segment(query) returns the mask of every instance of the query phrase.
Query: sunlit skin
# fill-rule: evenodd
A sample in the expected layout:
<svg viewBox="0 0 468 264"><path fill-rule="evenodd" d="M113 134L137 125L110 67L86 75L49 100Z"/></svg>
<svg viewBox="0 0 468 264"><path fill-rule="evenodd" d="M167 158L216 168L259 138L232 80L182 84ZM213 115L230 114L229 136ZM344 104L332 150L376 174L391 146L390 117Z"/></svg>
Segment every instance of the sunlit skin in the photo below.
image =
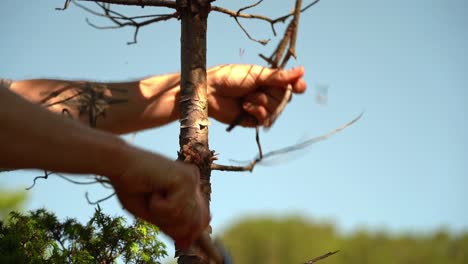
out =
<svg viewBox="0 0 468 264"><path fill-rule="evenodd" d="M137 81L121 83L90 83L94 85L102 85L106 87L104 94L106 98L119 99L126 102L108 105L103 116L97 119L97 130L88 126L88 115L80 115L78 109L60 104L52 103L77 94L78 88L90 82L40 79L17 81L11 85L10 90L0 88L0 122L2 126L0 136L0 168L37 168L60 172L83 174L96 174L108 177L115 189L120 202L131 213L156 225L180 245L187 245L197 238L209 223L209 210L204 204L198 187L199 183L198 169L194 166L171 160L158 154L139 149L128 144L115 134L128 133L164 125L179 119L177 105L180 88L180 75L175 73L155 76ZM303 78L304 71L302 67L286 70L275 70L254 65L220 65L207 70L209 116L228 125L244 110L255 118L242 121L241 126L253 126L257 123L262 124L278 105L288 84L292 84L293 93L303 93L306 89L306 84ZM37 105L48 95L57 90L64 91L47 102L51 107L44 108ZM61 113L66 108L72 120L50 112Z"/></svg>

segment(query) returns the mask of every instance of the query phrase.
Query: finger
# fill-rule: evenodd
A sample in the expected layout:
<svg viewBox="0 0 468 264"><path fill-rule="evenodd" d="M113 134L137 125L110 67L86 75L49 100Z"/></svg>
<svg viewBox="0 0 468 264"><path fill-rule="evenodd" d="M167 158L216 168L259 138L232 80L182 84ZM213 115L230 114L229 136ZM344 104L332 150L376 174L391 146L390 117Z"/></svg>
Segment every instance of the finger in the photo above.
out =
<svg viewBox="0 0 468 264"><path fill-rule="evenodd" d="M147 203L146 198L145 200L144 196L138 195L139 196L132 195L128 195L120 192L116 188L116 192L119 199L123 207L131 213L136 216L154 224L154 220L148 209L146 205Z"/></svg>
<svg viewBox="0 0 468 264"><path fill-rule="evenodd" d="M245 102L243 105L244 110L249 114L255 117L257 120L259 124L263 124L263 123L266 119L268 115L268 112L264 106L259 105L255 105L249 102Z"/></svg>
<svg viewBox="0 0 468 264"><path fill-rule="evenodd" d="M233 100L232 98L218 96L218 97L208 97L209 112L212 117L219 121L224 123L231 124L243 111L241 105L238 100Z"/></svg>
<svg viewBox="0 0 468 264"><path fill-rule="evenodd" d="M258 121L257 121L256 117L255 117L244 111L243 113L242 120L240 123L241 126L246 127L254 127L258 125Z"/></svg>
<svg viewBox="0 0 468 264"><path fill-rule="evenodd" d="M199 191L197 191L196 197L193 197L192 200L187 202L187 206L185 207L177 224L173 224L168 228L168 232L172 235L177 244L180 244L181 247L187 246L197 238L198 238L203 231L208 225L209 219L209 213L206 204Z"/></svg>
<svg viewBox="0 0 468 264"><path fill-rule="evenodd" d="M181 225L175 232L177 232L176 237L176 243L183 247L188 246L194 241L198 238L208 225L208 223L203 216L206 210L203 210L207 206L202 206L195 209L187 210L188 214L186 219L190 220L185 225Z"/></svg>
<svg viewBox="0 0 468 264"><path fill-rule="evenodd" d="M200 220L199 213L197 209L184 209L183 212L190 212L190 214L183 213L185 214L179 218L173 221L165 227L167 234L171 236L176 242L183 241L189 242L193 241L198 233L198 228Z"/></svg>
<svg viewBox="0 0 468 264"><path fill-rule="evenodd" d="M307 87L307 85L304 79L301 78L292 84L292 89L294 93L304 93Z"/></svg>
<svg viewBox="0 0 468 264"><path fill-rule="evenodd" d="M172 222L176 222L180 216L184 207L184 203L189 195L186 191L175 191L177 192L169 193L166 197L157 192L153 192L150 197L148 203L149 211L154 215L163 215L167 220Z"/></svg>
<svg viewBox="0 0 468 264"><path fill-rule="evenodd" d="M286 70L266 70L261 73L257 81L257 84L264 86L286 87L288 83L289 84L293 84L297 82L304 74L304 69L302 66ZM297 88L296 86L292 89Z"/></svg>
<svg viewBox="0 0 468 264"><path fill-rule="evenodd" d="M137 217L142 219L159 227L164 233L163 227L169 223L171 223L164 216L150 211L148 205L148 198L143 195L138 194L138 195L131 194L131 195L120 193L117 189L117 194L122 205L125 209Z"/></svg>
<svg viewBox="0 0 468 264"><path fill-rule="evenodd" d="M149 202L150 211L154 211L165 216L172 221L174 225L181 224L181 225L185 224L184 221L190 221L186 214L185 211L197 206L198 201L194 197L197 195L199 186L199 171L197 167L193 165L190 165L175 161L174 170L171 174L176 179L171 187L167 192L167 195L163 195L159 192L155 192L153 193Z"/></svg>
<svg viewBox="0 0 468 264"><path fill-rule="evenodd" d="M245 102L249 102L255 105L257 105L265 107L268 112L271 113L275 111L275 110L278 106L281 100L282 99L277 99L272 96L265 94L267 93L261 92L258 92L250 94L245 98Z"/></svg>
<svg viewBox="0 0 468 264"><path fill-rule="evenodd" d="M276 101L281 102L283 99L285 92L285 88L281 87L266 87L260 90L262 91L262 92L275 99Z"/></svg>

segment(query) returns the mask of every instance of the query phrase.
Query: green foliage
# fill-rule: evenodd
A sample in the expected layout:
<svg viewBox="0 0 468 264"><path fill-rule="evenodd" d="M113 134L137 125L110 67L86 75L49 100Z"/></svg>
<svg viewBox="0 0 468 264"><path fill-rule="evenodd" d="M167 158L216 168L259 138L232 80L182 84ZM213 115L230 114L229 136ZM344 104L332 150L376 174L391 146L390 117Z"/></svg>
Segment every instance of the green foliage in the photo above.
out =
<svg viewBox="0 0 468 264"><path fill-rule="evenodd" d="M223 241L232 253L235 263L250 264L263 263L276 264L303 263L329 251L340 250L339 253L319 262L330 264L388 264L392 263L405 264L423 263L428 264L468 264L468 233L452 235L445 231L439 231L429 234L415 234L391 235L385 232L370 232L362 230L349 235L342 235L338 233L332 224L312 222L296 217L281 219L261 218L243 220L226 231L222 237Z"/></svg>
<svg viewBox="0 0 468 264"><path fill-rule="evenodd" d="M61 223L54 214L42 209L31 211L28 215L12 212L8 223L0 222L0 263L113 263L117 261L125 263L148 263L157 264L159 259L167 255L164 244L157 239L159 228L137 219L132 225L127 226L124 217L112 217L106 216L98 206L93 216L84 226L74 219L67 219Z"/></svg>
<svg viewBox="0 0 468 264"><path fill-rule="evenodd" d="M0 190L0 220L6 219L8 215L11 211L15 211L20 210L23 206L24 202L26 201L27 195L26 191L22 190L14 191Z"/></svg>

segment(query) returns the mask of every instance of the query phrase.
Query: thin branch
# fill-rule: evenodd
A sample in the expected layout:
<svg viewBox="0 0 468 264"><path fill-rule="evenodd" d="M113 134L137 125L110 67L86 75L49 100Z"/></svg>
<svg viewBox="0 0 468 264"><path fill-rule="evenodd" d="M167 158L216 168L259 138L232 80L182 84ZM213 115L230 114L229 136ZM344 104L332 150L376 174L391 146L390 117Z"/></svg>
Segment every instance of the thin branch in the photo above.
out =
<svg viewBox="0 0 468 264"><path fill-rule="evenodd" d="M238 12L239 13L246 10L257 6L263 2L265 0L259 0L259 1L255 3L244 7L239 9Z"/></svg>
<svg viewBox="0 0 468 264"><path fill-rule="evenodd" d="M135 44L137 43L137 38L140 28L150 24L168 20L174 18L178 18L178 12L171 13L167 14L158 14L138 16L129 17L110 9L110 4L100 3L101 1L93 1L101 8L103 13L97 12L87 7L76 2L76 0L73 0L73 3L82 9L91 14L96 16L103 17L107 18L115 24L112 26L99 26L93 23L86 17L86 23L92 27L98 29L104 30L105 29L116 29L125 27L130 26L135 28L133 36L133 41L127 42L128 45ZM143 21L136 21L145 18L151 18Z"/></svg>
<svg viewBox="0 0 468 264"><path fill-rule="evenodd" d="M285 93L281 101L272 114L265 120L264 127L268 129L269 128L270 128L282 112L290 100L292 96L292 87L289 83L285 91Z"/></svg>
<svg viewBox="0 0 468 264"><path fill-rule="evenodd" d="M238 19L238 17L234 17L235 20L238 25L248 38L253 41L261 44L264 45L269 44L267 43L271 40L269 39L256 39L252 37L249 33L243 26Z"/></svg>
<svg viewBox="0 0 468 264"><path fill-rule="evenodd" d="M242 13L241 12L254 7L258 5L263 2L263 0L259 0L259 1L251 5L246 6L241 8L237 11L236 16L233 17L238 25L248 38L253 41L261 44L264 45L269 44L267 43L271 40L269 39L256 39L252 37L249 33L243 26L240 22L238 18L238 15Z"/></svg>
<svg viewBox="0 0 468 264"><path fill-rule="evenodd" d="M263 15L240 13L245 10L256 6L260 4L264 0L261 0L253 4L242 8L237 11L230 10L222 7L216 6L211 6L211 11L222 13L233 17L262 20L272 24L283 22L290 17L294 15L294 12L291 12L283 16L273 19ZM176 7L176 1L164 0L79 0L77 1L88 2L115 4L123 5L144 6L152 6L172 8L175 9ZM316 0L305 7L301 9L301 12L304 12L311 7L319 2L321 0ZM68 6L67 2L70 2L70 0L66 0L66 4L64 9L66 9Z"/></svg>
<svg viewBox="0 0 468 264"><path fill-rule="evenodd" d="M72 0L66 0L63 7L61 8L56 8L54 9L62 11L66 9L67 9L71 1Z"/></svg>
<svg viewBox="0 0 468 264"><path fill-rule="evenodd" d="M247 171L252 172L256 164L262 160L259 159L255 159L248 164L249 165L243 166L239 166L223 165L212 163L211 168L211 170L226 171L238 172L243 171Z"/></svg>
<svg viewBox="0 0 468 264"><path fill-rule="evenodd" d="M252 171L255 166L267 158L296 151L307 147L313 144L327 139L341 131L347 128L359 120L363 116L364 112L362 112L355 118L349 122L327 133L320 136L309 139L297 144L279 149L263 154L262 158L258 157L251 161L248 165L244 166L233 166L225 165L213 164L211 168L212 170L233 171Z"/></svg>
<svg viewBox="0 0 468 264"><path fill-rule="evenodd" d="M73 4L86 11L96 16L105 17L109 17L104 14L97 12L90 8L84 5L79 3L75 0L73 0ZM150 18L162 16L167 15L165 14L151 14L153 15L148 15L134 16L130 17L133 19L137 19ZM115 16L111 18L119 19L123 18L120 16Z"/></svg>
<svg viewBox="0 0 468 264"><path fill-rule="evenodd" d="M274 36L276 36L275 24L285 22L287 19L295 14L295 11L291 12L287 14L274 19L263 15L243 13L241 13L242 11L252 7L254 7L261 3L263 0L249 6L239 9L237 12L232 10L216 6L211 6L211 11L219 12L232 17L237 20L237 18L252 19L260 20L269 23L272 29ZM316 0L310 3L305 7L299 10L300 12L304 12L319 2L321 0ZM258 42L247 33L246 30L241 27L248 37L256 42ZM239 26L241 24L238 22Z"/></svg>
<svg viewBox="0 0 468 264"><path fill-rule="evenodd" d="M301 14L302 0L296 0L294 12L294 16L292 20L288 26L284 36L282 40L279 44L276 50L270 58L275 57L274 64L271 64L272 67L278 67L283 70L292 55L296 59L296 42L300 16ZM292 95L292 86L288 85L285 93L278 107L276 108L274 113L267 118L264 124L265 128L270 128L274 123L278 117L283 111L287 104L290 100ZM286 55L283 57L285 50L287 45L288 46ZM282 62L279 61L283 58Z"/></svg>
<svg viewBox="0 0 468 264"><path fill-rule="evenodd" d="M259 131L260 133L259 128L259 127L260 126L256 125L256 134L255 138L257 145L259 154L258 155L260 160L263 159L263 153L261 144L260 140Z"/></svg>
<svg viewBox="0 0 468 264"><path fill-rule="evenodd" d="M87 191L85 194L85 195L87 202L92 205L96 205L111 198L117 194L115 192L103 198L99 199L95 201L91 201L89 198L89 195Z"/></svg>
<svg viewBox="0 0 468 264"><path fill-rule="evenodd" d="M35 177L33 181L33 184L25 189L28 190L32 189L35 185L37 180L40 179L48 179L48 176L52 174L54 172L52 172L45 170L44 171L44 175L38 176Z"/></svg>
<svg viewBox="0 0 468 264"><path fill-rule="evenodd" d="M292 15L294 16L286 29L285 33L270 57L260 54L260 57L266 61L270 66L272 68L277 68L281 69L284 68L291 57L296 58L296 42L299 23L300 15L304 10L306 10L318 2L317 0L310 4L305 9L301 9L302 5L302 0L296 0L295 7ZM265 128L270 128L274 123L278 117L283 111L285 107L290 100L292 95L292 89L291 85L288 85L286 90L280 103L273 113L267 118L263 124ZM244 111L225 129L229 132L249 115ZM276 22L271 21L272 25L277 22L283 20L275 20ZM287 15L282 17L285 19L291 15ZM235 17L235 18L237 22L237 17Z"/></svg>
<svg viewBox="0 0 468 264"><path fill-rule="evenodd" d="M108 18L117 25L113 26L98 26L87 19L87 23L91 26L98 29L115 29L127 26L131 26L135 27L134 37L133 41L127 43L128 45L137 43L137 35L140 27L150 24L178 17L178 12L166 15L147 15L143 16L127 17L120 14L114 16L109 13L116 13L110 9L110 4L145 6L151 6L166 7L176 9L176 1L158 0L67 0L67 2L71 1L84 10L94 15ZM231 10L217 6L211 6L210 10L228 15L234 18L239 27L250 40L265 45L271 40L267 39L255 39L240 22L238 18L249 19L254 19L264 21L270 24L274 36L276 36L275 24L285 22L290 16L297 16L297 12L303 12L320 1L316 0L302 9L296 9L292 12L274 19L263 15L243 13L246 10L257 6L263 2L263 0L259 0L253 4L243 7L236 11ZM93 2L102 7L106 6L104 14L99 13L76 2L78 1L89 2ZM154 17L160 17L160 19L153 19L143 22L136 22L135 19Z"/></svg>
<svg viewBox="0 0 468 264"><path fill-rule="evenodd" d="M294 15L294 11L292 11L292 12L284 16L276 18L274 21L277 22L283 22L288 18ZM300 9L301 14L302 13L306 11L311 7L318 3L321 0L316 0L311 3L310 3L304 7L305 8Z"/></svg>
<svg viewBox="0 0 468 264"><path fill-rule="evenodd" d="M106 179L101 179L97 177L95 177L95 179L91 181L79 181L71 179L71 178L58 173L56 173L57 176L71 183L79 185L90 185L98 183L109 183L110 185L110 181Z"/></svg>
<svg viewBox="0 0 468 264"><path fill-rule="evenodd" d="M308 261L303 264L313 264L319 261L329 257L330 256L331 256L339 252L339 250L331 252L329 252L325 254Z"/></svg>
<svg viewBox="0 0 468 264"><path fill-rule="evenodd" d="M78 1L89 2L97 2L113 4L125 5L142 6L151 6L164 7L176 9L176 1L164 0L80 0Z"/></svg>

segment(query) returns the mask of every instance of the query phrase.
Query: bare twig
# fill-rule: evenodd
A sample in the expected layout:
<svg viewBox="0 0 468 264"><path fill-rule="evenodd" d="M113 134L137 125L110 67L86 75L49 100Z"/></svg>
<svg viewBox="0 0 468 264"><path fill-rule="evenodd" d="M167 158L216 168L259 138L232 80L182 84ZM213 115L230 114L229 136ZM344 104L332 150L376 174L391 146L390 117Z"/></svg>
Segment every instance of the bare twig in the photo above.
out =
<svg viewBox="0 0 468 264"><path fill-rule="evenodd" d="M137 43L137 39L138 33L140 28L146 26L150 24L168 20L179 17L177 12L166 14L156 14L139 16L135 16L129 17L115 11L110 8L110 4L100 3L101 1L93 1L102 9L102 13L93 10L79 3L75 0L72 0L74 4L87 12L93 15L107 18L115 24L111 26L99 26L93 23L87 18L86 19L87 24L94 28L99 29L114 29L121 28L129 26L135 28L133 39L134 40L126 43L129 45ZM146 19L148 20L138 21L142 19Z"/></svg>
<svg viewBox="0 0 468 264"><path fill-rule="evenodd" d="M164 0L80 0L78 1L89 2L97 2L113 4L125 5L142 6L154 6L159 7L176 8L176 1Z"/></svg>
<svg viewBox="0 0 468 264"><path fill-rule="evenodd" d="M108 16L102 13L100 13L82 4L78 3L78 1L76 0L72 0L73 4L86 11L93 15L107 18L122 19L122 17L121 15L115 16ZM152 14L150 15L133 16L130 18L134 19L138 19L149 18L158 17L166 15L167 14Z"/></svg>
<svg viewBox="0 0 468 264"><path fill-rule="evenodd" d="M71 179L71 178L58 173L55 173L57 176L71 183L79 185L90 185L98 183L105 184L110 184L110 181L106 179L102 178L95 177L94 180L88 181L79 181Z"/></svg>
<svg viewBox="0 0 468 264"><path fill-rule="evenodd" d="M273 23L275 20L263 15L251 14L240 13L237 11L230 10L222 7L216 6L212 6L211 9L211 11L222 13L229 16L234 17L249 19L255 19L264 21L269 23Z"/></svg>
<svg viewBox="0 0 468 264"><path fill-rule="evenodd" d="M64 8L56 8L64 11L68 7L70 2L72 2L79 7L94 15L108 18L116 24L113 26L98 26L87 19L87 23L91 26L98 29L115 29L127 26L131 26L135 27L134 40L126 44L135 44L139 28L146 25L178 17L178 11L172 14L160 15L148 15L131 17L127 17L120 14L115 16L106 13L114 13L110 8L110 4L145 6L165 7L169 8L176 9L176 1L160 0L66 0ZM312 6L316 4L319 0L314 1L303 8L284 15L277 18L271 18L263 15L243 13L246 10L257 6L263 2L263 0L259 0L253 4L243 7L236 11L231 10L217 6L211 6L210 10L228 15L233 18L247 37L253 41L265 45L269 42L269 39L257 39L252 36L240 22L238 18L247 19L252 19L264 21L270 24L274 36L276 36L276 32L275 25L278 23L283 23L290 17L296 15L296 11L303 12ZM78 3L78 1L87 2L93 2L101 6L106 6L107 11L103 14L95 11L85 6ZM160 17L141 22L136 22L135 19L148 18L152 18L153 17Z"/></svg>
<svg viewBox="0 0 468 264"><path fill-rule="evenodd" d="M264 1L261 0L253 4L245 7L238 10L237 12L232 10L216 6L212 6L211 11L222 13L233 17L249 39L264 45L264 41L259 41L252 37L242 26L239 22L237 18L250 19L254 19L264 21L270 24L272 31L274 36L276 36L276 32L275 25L278 23L284 23L287 19L295 14L295 11L292 12L274 19L263 15L240 13L249 8L254 7ZM316 0L310 3L305 7L299 10L300 12L304 12L311 7L319 2L321 0Z"/></svg>
<svg viewBox="0 0 468 264"><path fill-rule="evenodd" d="M35 177L33 181L33 184L25 189L28 190L32 189L35 185L37 180L40 179L48 179L48 176L52 174L54 172L52 172L45 170L44 171L44 175L38 176Z"/></svg>
<svg viewBox="0 0 468 264"><path fill-rule="evenodd" d="M242 114L239 114L236 118L226 129L227 132L229 132L242 122L245 118L249 117L250 116L245 113L240 113Z"/></svg>
<svg viewBox="0 0 468 264"><path fill-rule="evenodd" d="M256 3L243 7L238 10L238 14L239 13L246 10L257 6L263 2L265 0L260 0L256 2Z"/></svg>
<svg viewBox="0 0 468 264"><path fill-rule="evenodd" d="M294 16L288 27L284 36L277 49L270 58L275 57L274 62L275 63L270 65L274 67L278 67L281 69L285 67L291 56L296 57L296 42L300 16L301 12L302 0L296 0ZM282 112L291 98L292 94L292 86L288 85L286 90L280 103L276 109L274 113L267 118L264 124L265 128L270 128L274 123L278 117ZM287 53L283 57L287 44L288 46ZM279 61L283 58L282 62Z"/></svg>
<svg viewBox="0 0 468 264"><path fill-rule="evenodd" d="M242 171L247 171L252 172L256 164L262 160L259 159L255 159L247 165L245 166L239 166L223 165L212 163L211 168L212 170L225 171L237 172Z"/></svg>
<svg viewBox="0 0 468 264"><path fill-rule="evenodd" d="M265 128L270 128L282 112L290 100L292 96L292 87L289 83L281 100L281 101L273 113L265 120L264 125Z"/></svg>
<svg viewBox="0 0 468 264"><path fill-rule="evenodd" d="M302 149L307 147L313 144L327 139L350 126L360 119L363 115L363 112L355 118L349 122L323 135L306 140L298 144L271 151L265 154L260 158L260 156L251 161L248 165L244 166L231 166L225 165L213 164L211 168L212 170L231 171L252 171L256 165L263 161L264 159L278 155L288 153Z"/></svg>
<svg viewBox="0 0 468 264"><path fill-rule="evenodd" d="M310 260L304 263L305 264L313 264L319 261L329 257L330 256L331 256L339 252L339 250L336 251L330 252L329 252L325 254Z"/></svg>
<svg viewBox="0 0 468 264"><path fill-rule="evenodd" d="M62 11L68 8L69 4L70 4L71 0L65 0L64 6L61 8L54 8L57 10L61 10Z"/></svg>
<svg viewBox="0 0 468 264"><path fill-rule="evenodd" d="M269 44L267 43L271 40L269 39L256 39L252 37L249 33L243 26L238 19L238 17L234 17L235 20L238 25L248 38L253 41L261 44L264 45Z"/></svg>
<svg viewBox="0 0 468 264"><path fill-rule="evenodd" d="M279 23L284 22L289 18L294 15L294 11L291 12L287 14L274 19L263 15L253 14L242 13L217 6L212 6L211 11L219 12L232 17L235 17L247 19L254 19L264 21L269 23L272 25ZM300 12L304 12L314 5L318 3L320 0L316 0L311 3L310 3L300 10ZM263 1L260 1L255 4L247 7L249 7L249 8L257 5L261 3ZM245 9L245 8L241 8L240 11L246 10Z"/></svg>
<svg viewBox="0 0 468 264"><path fill-rule="evenodd" d="M117 194L115 192L103 198L99 199L95 201L91 201L89 198L89 195L87 191L85 194L85 195L87 202L92 205L96 205L111 198Z"/></svg>
<svg viewBox="0 0 468 264"><path fill-rule="evenodd" d="M301 9L302 5L302 0L296 0L296 2L293 14L293 18L289 24L282 38L274 51L270 57L260 54L260 57L264 59L272 68L277 68L281 69L284 68L291 57L296 57L296 42L299 23L300 15L303 9ZM283 97L280 103L273 113L267 118L263 124L265 128L270 128L274 123L278 117L280 115L291 98L292 93L292 89L291 85L288 85L285 90ZM230 131L249 115L245 112L242 112L235 120L235 121L228 126L227 131ZM315 1L307 6L305 10L314 4L315 4L319 1ZM276 20L276 22L271 22L272 25L278 21L283 21L281 20ZM282 16L285 19L291 15ZM235 17L235 18L237 22L237 17Z"/></svg>
<svg viewBox="0 0 468 264"><path fill-rule="evenodd" d="M265 45L269 42L269 39L267 40L256 39L251 36L248 32L243 26L240 22L238 18L241 13L241 12L254 7L258 5L263 2L263 0L259 0L259 1L251 5L246 6L241 8L237 11L236 16L233 17L238 25L241 29L246 35L249 39L260 44Z"/></svg>
<svg viewBox="0 0 468 264"><path fill-rule="evenodd" d="M295 11L292 11L292 12L284 16L276 18L274 21L283 22L288 18L294 15ZM310 3L300 10L301 14L302 13L306 11L311 7L318 3L321 0L316 0Z"/></svg>
<svg viewBox="0 0 468 264"><path fill-rule="evenodd" d="M259 155L258 153L260 161L262 158L263 160L263 153L261 144L260 140L259 131L259 127L257 124L256 129L256 134L255 139L257 144Z"/></svg>

